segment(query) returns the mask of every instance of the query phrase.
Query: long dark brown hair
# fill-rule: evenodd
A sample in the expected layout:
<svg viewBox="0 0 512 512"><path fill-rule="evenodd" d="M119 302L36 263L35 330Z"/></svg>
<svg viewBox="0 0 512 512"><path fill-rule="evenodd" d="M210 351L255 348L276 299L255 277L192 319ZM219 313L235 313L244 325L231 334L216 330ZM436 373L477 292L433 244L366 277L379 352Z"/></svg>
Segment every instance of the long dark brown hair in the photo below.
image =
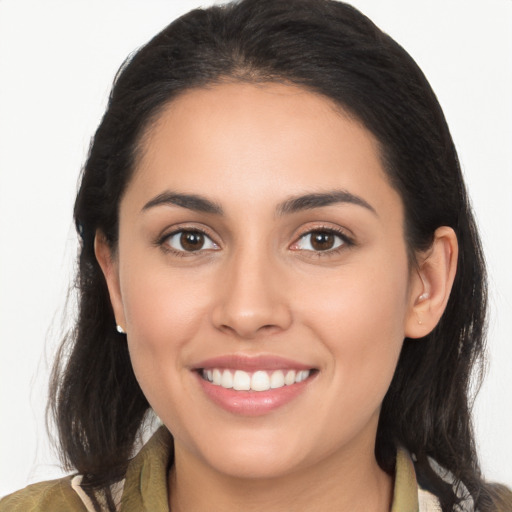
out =
<svg viewBox="0 0 512 512"><path fill-rule="evenodd" d="M402 199L405 210L405 235L410 254L429 247L438 226L451 226L456 232L459 245L458 269L447 309L434 331L421 340L405 340L394 378L383 402L376 442L376 457L383 470L393 472L397 442L414 452L419 483L439 496L444 511L453 511L458 499L452 488L431 469L429 456L453 474L456 482L464 482L480 511L496 511L492 488L481 479L471 422L470 386L478 381L483 358L486 310L486 278L482 251L453 142L441 108L423 73L404 49L352 6L332 0L243 0L237 4L194 10L172 23L124 63L116 78L105 114L94 137L84 169L74 211L76 225L81 240L77 280L79 311L76 325L63 344L52 373L50 410L57 424L65 466L81 473L90 489L104 492L112 509L109 485L123 478L139 429L150 407L135 378L124 338L117 333L106 284L94 253L94 236L100 229L114 250L117 244L119 204L136 166L141 138L167 104L185 90L224 81L292 83L331 99L361 122L378 140L386 172Z"/></svg>

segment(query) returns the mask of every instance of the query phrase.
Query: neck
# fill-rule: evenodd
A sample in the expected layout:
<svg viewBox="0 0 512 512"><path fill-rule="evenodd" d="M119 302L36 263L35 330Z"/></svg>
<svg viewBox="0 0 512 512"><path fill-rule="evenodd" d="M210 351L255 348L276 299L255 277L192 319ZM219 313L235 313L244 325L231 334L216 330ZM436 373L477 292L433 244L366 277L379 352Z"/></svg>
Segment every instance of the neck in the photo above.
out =
<svg viewBox="0 0 512 512"><path fill-rule="evenodd" d="M175 452L175 463L169 475L170 505L172 512L183 512L193 510L208 510L212 512L244 511L249 512L257 511L274 512L285 510L293 510L297 512L327 511L334 510L338 512L389 512L392 500L393 484L392 478L379 467L375 459L373 449L342 454L336 453L312 466L278 477L246 479L220 473L177 446Z"/></svg>

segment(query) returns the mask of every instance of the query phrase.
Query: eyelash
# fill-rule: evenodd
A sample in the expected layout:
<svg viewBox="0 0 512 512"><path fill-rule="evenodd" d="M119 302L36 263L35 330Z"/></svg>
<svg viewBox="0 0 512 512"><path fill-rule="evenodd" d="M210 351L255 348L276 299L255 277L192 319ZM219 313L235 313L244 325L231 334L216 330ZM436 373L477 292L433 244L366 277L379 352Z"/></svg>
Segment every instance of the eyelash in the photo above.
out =
<svg viewBox="0 0 512 512"><path fill-rule="evenodd" d="M293 242L292 246L297 244L306 237L316 233L324 233L340 238L342 243L337 248L320 251L300 249L291 249L294 250L311 253L316 257L325 257L331 255L335 255L346 249L355 245L355 241L342 230L331 227L318 226L303 233ZM196 255L206 249L200 249L196 251L177 250L171 247L167 242L170 238L179 234L188 233L198 233L206 237L218 248L219 246L213 239L213 237L205 230L198 228L190 228L182 227L165 234L158 239L155 244L167 253L171 253L176 256L181 257Z"/></svg>
<svg viewBox="0 0 512 512"><path fill-rule="evenodd" d="M206 249L200 249L196 251L177 250L173 248L167 243L170 238L179 234L188 233L198 233L202 235L206 238L210 240L215 246L220 247L213 239L213 238L206 230L194 227L194 228L181 227L170 232L165 234L158 239L155 244L162 249L165 253L170 253L175 256L182 257L186 257L196 255Z"/></svg>
<svg viewBox="0 0 512 512"><path fill-rule="evenodd" d="M317 258L333 256L355 245L353 238L348 236L344 230L338 228L323 226L315 226L314 228L302 233L292 245L296 245L297 244L306 237L316 233L323 233L337 237L343 242L338 247L331 249L329 249L322 251L303 250L301 251L311 253L309 257L315 257ZM294 249L300 251L302 249Z"/></svg>

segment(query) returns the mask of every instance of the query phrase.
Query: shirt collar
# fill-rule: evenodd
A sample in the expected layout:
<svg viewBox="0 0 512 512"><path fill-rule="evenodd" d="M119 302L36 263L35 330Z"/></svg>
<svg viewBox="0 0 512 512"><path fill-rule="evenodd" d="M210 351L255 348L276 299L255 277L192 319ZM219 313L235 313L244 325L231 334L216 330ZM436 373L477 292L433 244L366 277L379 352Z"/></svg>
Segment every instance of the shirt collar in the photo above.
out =
<svg viewBox="0 0 512 512"><path fill-rule="evenodd" d="M140 512L140 510L159 510L168 512L168 470L173 458L173 445L172 436L166 428L162 425L129 464L124 485L121 506L122 512ZM400 446L397 451L394 486L394 491L391 512L419 512L418 487L413 463L407 450Z"/></svg>
<svg viewBox="0 0 512 512"><path fill-rule="evenodd" d="M408 451L402 447L398 447L396 461L393 500L391 512L418 512L419 508L418 497L418 488L414 466L412 460Z"/></svg>

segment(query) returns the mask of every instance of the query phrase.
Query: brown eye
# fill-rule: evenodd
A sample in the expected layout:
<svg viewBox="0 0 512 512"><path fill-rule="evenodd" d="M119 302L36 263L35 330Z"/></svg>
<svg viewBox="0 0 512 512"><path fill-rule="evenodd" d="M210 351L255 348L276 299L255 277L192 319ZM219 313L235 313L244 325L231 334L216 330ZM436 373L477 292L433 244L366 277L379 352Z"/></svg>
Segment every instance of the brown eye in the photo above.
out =
<svg viewBox="0 0 512 512"><path fill-rule="evenodd" d="M305 234L294 244L293 249L317 252L324 252L332 250L345 245L350 245L349 241L344 236L333 231L325 230L315 230Z"/></svg>
<svg viewBox="0 0 512 512"><path fill-rule="evenodd" d="M332 233L324 232L314 232L310 234L311 238L311 245L315 250L322 251L328 250L333 248L335 241L335 237Z"/></svg>
<svg viewBox="0 0 512 512"><path fill-rule="evenodd" d="M177 252L197 252L202 250L215 249L213 250L219 249L218 245L213 242L205 233L195 230L181 230L169 236L165 239L165 243Z"/></svg>
<svg viewBox="0 0 512 512"><path fill-rule="evenodd" d="M189 251L193 251L198 250L202 248L204 244L204 235L199 232L182 232L180 239L180 243L184 250Z"/></svg>

